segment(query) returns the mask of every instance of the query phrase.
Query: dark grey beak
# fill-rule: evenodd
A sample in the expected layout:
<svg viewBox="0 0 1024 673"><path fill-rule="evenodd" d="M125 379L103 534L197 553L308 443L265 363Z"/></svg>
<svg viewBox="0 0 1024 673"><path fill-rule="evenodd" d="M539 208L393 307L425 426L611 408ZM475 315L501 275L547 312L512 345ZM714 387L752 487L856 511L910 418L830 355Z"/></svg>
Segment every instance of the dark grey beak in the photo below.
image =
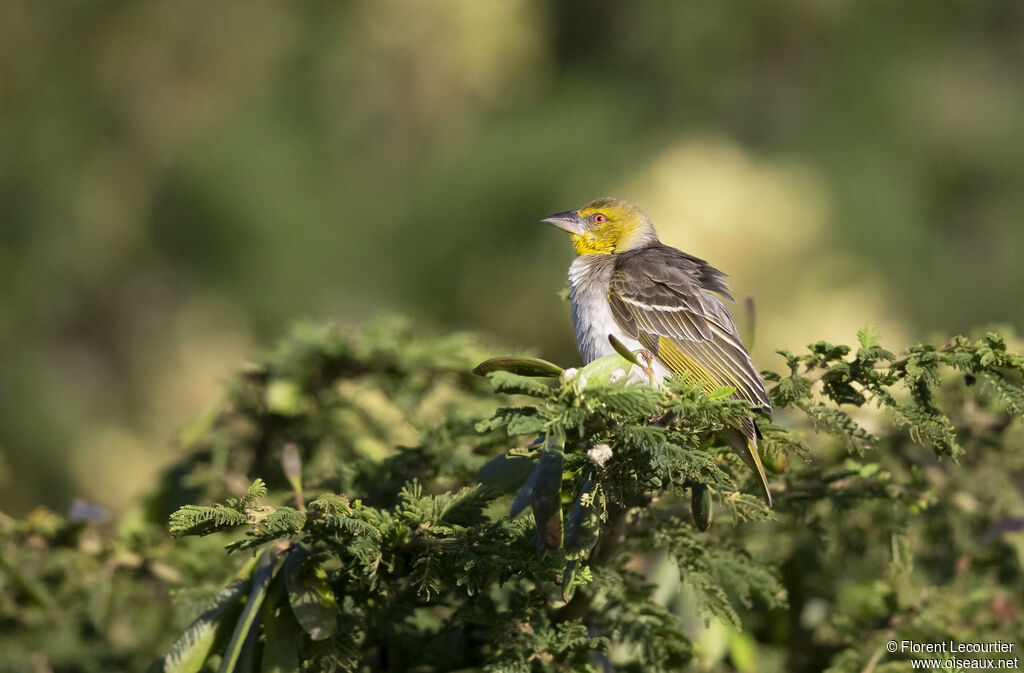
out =
<svg viewBox="0 0 1024 673"><path fill-rule="evenodd" d="M582 235L586 232L585 222L580 216L577 210L567 211L555 214L544 219L541 221L553 225L570 233L578 235Z"/></svg>

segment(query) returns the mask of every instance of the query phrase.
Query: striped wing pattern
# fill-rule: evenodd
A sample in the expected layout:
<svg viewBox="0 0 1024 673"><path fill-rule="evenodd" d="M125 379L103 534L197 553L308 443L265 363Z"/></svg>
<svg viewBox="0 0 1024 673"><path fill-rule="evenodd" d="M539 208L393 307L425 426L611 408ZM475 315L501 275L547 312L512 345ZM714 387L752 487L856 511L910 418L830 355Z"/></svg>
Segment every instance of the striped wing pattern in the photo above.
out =
<svg viewBox="0 0 1024 673"><path fill-rule="evenodd" d="M675 373L689 372L708 393L724 385L736 388L736 394L767 413L771 409L762 381L742 343L735 324L726 306L710 290L728 295L722 274L702 260L666 246L654 246L619 255L609 288L608 297L616 323L628 334L637 339L669 369Z"/></svg>

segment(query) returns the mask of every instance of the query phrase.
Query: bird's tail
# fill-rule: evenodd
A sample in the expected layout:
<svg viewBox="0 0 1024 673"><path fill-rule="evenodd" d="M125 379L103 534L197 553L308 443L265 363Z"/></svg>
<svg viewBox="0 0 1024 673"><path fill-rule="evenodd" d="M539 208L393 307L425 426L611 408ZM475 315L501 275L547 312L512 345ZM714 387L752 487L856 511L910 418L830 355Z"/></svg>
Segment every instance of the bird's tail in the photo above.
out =
<svg viewBox="0 0 1024 673"><path fill-rule="evenodd" d="M760 488L763 496L768 506L772 508L772 498L768 486L766 475L759 455L757 441L759 434L757 427L753 419L746 418L739 430L733 429L726 430L725 435L731 446L749 468L757 475Z"/></svg>

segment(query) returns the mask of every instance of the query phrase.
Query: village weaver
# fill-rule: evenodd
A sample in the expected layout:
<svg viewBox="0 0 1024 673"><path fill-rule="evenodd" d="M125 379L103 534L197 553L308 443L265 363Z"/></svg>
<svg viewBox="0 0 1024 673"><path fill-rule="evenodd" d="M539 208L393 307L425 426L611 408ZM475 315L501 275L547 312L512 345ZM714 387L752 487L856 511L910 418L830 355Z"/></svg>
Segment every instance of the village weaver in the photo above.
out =
<svg viewBox="0 0 1024 673"><path fill-rule="evenodd" d="M727 385L735 389L734 397L749 401L755 410L768 414L771 410L762 380L744 346L728 308L713 292L732 301L724 274L701 259L661 243L649 218L631 202L603 197L578 209L559 213L542 220L569 232L578 255L569 268L570 299L577 346L585 364L615 352L608 335L612 335L631 350L650 353L652 371L658 380L687 371L707 394ZM738 431L726 436L735 451L756 474L765 500L771 507L771 497L757 447L759 432L753 419L747 417Z"/></svg>

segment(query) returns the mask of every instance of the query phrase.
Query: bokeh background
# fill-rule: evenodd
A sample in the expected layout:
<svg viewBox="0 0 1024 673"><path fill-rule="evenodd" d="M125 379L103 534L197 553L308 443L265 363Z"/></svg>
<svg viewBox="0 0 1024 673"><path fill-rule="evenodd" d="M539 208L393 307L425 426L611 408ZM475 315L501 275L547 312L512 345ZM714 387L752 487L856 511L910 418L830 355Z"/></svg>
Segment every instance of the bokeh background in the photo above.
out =
<svg viewBox="0 0 1024 673"><path fill-rule="evenodd" d="M989 324L1024 327L1024 2L979 0L714 2L482 0L363 0L301 3L2 0L0 12L0 509L17 515L40 503L62 509L76 496L122 508L176 452L176 434L219 397L218 388L229 373L301 318L357 324L383 311L407 314L431 334L471 328L493 341L566 363L576 361L567 305L559 296L572 252L563 235L538 219L605 194L633 199L653 217L664 241L708 259L731 275L736 296L757 301L755 360L766 369L782 364L773 351L822 338L851 343L856 329L873 322L890 346Z"/></svg>

